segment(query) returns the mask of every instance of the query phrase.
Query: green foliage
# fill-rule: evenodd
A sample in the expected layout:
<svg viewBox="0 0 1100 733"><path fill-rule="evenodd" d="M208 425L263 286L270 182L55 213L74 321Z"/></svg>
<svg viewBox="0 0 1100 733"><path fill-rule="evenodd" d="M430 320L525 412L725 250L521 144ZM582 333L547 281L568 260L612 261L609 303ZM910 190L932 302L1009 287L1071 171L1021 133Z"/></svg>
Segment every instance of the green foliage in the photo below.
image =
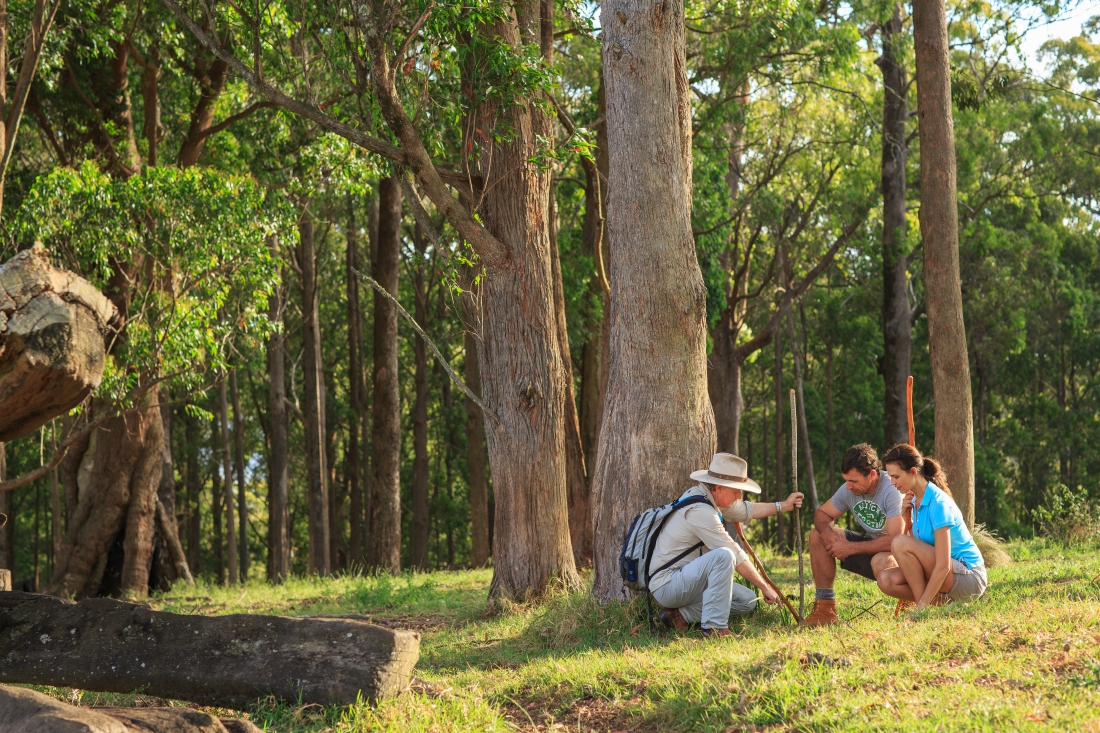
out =
<svg viewBox="0 0 1100 733"><path fill-rule="evenodd" d="M107 177L91 162L77 170L57 169L41 179L27 196L14 229L22 239L41 241L59 265L78 271L117 302L124 314L124 325L110 346L110 369L99 392L117 399L148 379L168 378L186 390L200 386L204 368L222 369L235 353L251 348L274 328L267 318L267 300L278 277L269 242L287 222L285 210L266 208L264 190L249 178L228 176L211 169L152 168L142 175L118 181Z"/></svg>
<svg viewBox="0 0 1100 733"><path fill-rule="evenodd" d="M1100 534L1100 503L1089 499L1087 495L1079 491L1074 491L1062 484L1047 493L1047 505L1038 507L1034 512L1035 520L1044 534L1069 546L1092 544Z"/></svg>

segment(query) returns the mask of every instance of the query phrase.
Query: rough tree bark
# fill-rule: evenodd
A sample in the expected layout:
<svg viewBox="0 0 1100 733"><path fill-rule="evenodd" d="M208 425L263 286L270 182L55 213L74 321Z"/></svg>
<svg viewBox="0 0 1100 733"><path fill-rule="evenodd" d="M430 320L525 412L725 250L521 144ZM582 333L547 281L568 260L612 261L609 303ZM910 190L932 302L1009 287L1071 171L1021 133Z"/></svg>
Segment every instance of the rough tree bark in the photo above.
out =
<svg viewBox="0 0 1100 733"><path fill-rule="evenodd" d="M291 618L245 614L211 617L154 612L146 606L101 599L76 603L25 593L0 594L0 648L5 649L5 663L0 668L0 681L75 687L86 690L127 693L140 690L146 694L241 709L268 695L297 704L354 704L358 695L371 702L397 694L406 688L419 653L419 632L388 630L356 618Z"/></svg>
<svg viewBox="0 0 1100 733"><path fill-rule="evenodd" d="M363 384L361 311L359 291L359 278L356 272L359 268L359 239L353 199L349 196L348 207L348 222L346 234L346 287L348 322L348 371L350 419L347 452L348 489L350 494L349 511L350 515L349 528L349 559L352 566L362 567L364 563L362 521L363 515L361 478L362 474L360 436L360 427L363 417Z"/></svg>
<svg viewBox="0 0 1100 733"><path fill-rule="evenodd" d="M686 76L684 6L679 0L666 0L656 5L638 0L610 0L602 9L610 178L617 185L609 192L607 221L611 245L610 369L595 472L595 596L602 601L627 598L616 563L623 535L631 518L644 508L670 501L690 485L689 472L708 465L716 443L714 417L707 391L706 356L706 291L696 256L691 227L691 92Z"/></svg>
<svg viewBox="0 0 1100 733"><path fill-rule="evenodd" d="M554 577L570 588L579 584L569 534L564 425L565 378L556 326L548 214L551 174L532 161L539 155L539 139L551 136L551 120L532 100L518 100L510 110L480 109L478 115L485 125L507 124L514 133L508 140L478 138L481 172L486 182L482 216L487 228L505 247L507 256L486 261L478 355L483 399L501 420L486 426L487 449L492 469L496 512L493 542L494 574L489 598L506 597L520 599L543 594ZM541 38L540 5L536 0L524 0L514 6L514 15L485 30L513 46L538 44Z"/></svg>
<svg viewBox="0 0 1100 733"><path fill-rule="evenodd" d="M117 315L116 307L85 280L50 265L44 249L37 247L21 252L0 267L0 441L9 441L32 433L51 419L80 404L100 383L105 363L104 338Z"/></svg>
<svg viewBox="0 0 1100 733"><path fill-rule="evenodd" d="M80 499L75 516L70 517L69 525L52 579L45 589L45 593L66 597L96 595L104 571L107 552L122 531L125 556L122 569L121 592L127 596L141 598L147 595L149 566L151 561L156 499L162 467L162 421L154 390L144 395L137 409L106 421L102 430L94 432L82 460L80 473L86 478L80 485Z"/></svg>
<svg viewBox="0 0 1100 733"><path fill-rule="evenodd" d="M884 24L881 31L883 50L876 62L883 76L884 91L881 179L883 202L883 237L882 241L883 283L882 311L884 342L882 369L885 388L884 403L884 448L907 441L906 382L910 372L912 341L911 327L912 319L908 287L908 251L906 245L907 220L906 216L907 194L906 168L907 156L906 125L908 117L908 84L901 56L903 40L902 7L896 3L891 19Z"/></svg>
<svg viewBox="0 0 1100 733"><path fill-rule="evenodd" d="M396 572L401 570L400 444L401 438L399 384L398 380L397 309L380 294L374 293L372 471L368 566ZM386 291L397 298L401 240L402 194L399 182L395 177L381 179L379 189L379 234L373 276Z"/></svg>
<svg viewBox="0 0 1100 733"><path fill-rule="evenodd" d="M325 438L326 427L319 313L319 287L312 215L303 210L298 226L299 234L298 262L301 269L304 354L303 359L303 385L305 408L305 432L308 493L309 573L327 575L331 567L328 506L328 471L326 463Z"/></svg>
<svg viewBox="0 0 1100 733"><path fill-rule="evenodd" d="M285 374L284 332L280 330L272 334L266 345L268 380L268 411L270 454L268 469L268 540L269 544L268 577L269 582L281 583L286 580L290 571L290 550L288 532L289 519L288 476L288 435ZM269 319L276 324L283 321L282 284L269 296ZM277 244L273 239L272 248L277 251Z"/></svg>
<svg viewBox="0 0 1100 733"><path fill-rule="evenodd" d="M413 433L414 451L412 493L412 518L410 536L410 558L412 566L419 569L427 569L429 560L429 469L427 448L428 428L428 366L426 344L418 334L414 342L414 376L415 398L413 413ZM427 328L427 291L424 273L427 240L418 224L415 228L414 239L417 259L414 269L414 317L422 328Z"/></svg>
<svg viewBox="0 0 1100 733"><path fill-rule="evenodd" d="M944 467L956 502L969 526L974 523L974 457L971 383L961 293L956 192L956 171L946 13L943 0L918 0L913 7L913 24L916 59L920 137L921 198L920 223L923 246L923 274L929 333L929 346L935 408L935 454Z"/></svg>

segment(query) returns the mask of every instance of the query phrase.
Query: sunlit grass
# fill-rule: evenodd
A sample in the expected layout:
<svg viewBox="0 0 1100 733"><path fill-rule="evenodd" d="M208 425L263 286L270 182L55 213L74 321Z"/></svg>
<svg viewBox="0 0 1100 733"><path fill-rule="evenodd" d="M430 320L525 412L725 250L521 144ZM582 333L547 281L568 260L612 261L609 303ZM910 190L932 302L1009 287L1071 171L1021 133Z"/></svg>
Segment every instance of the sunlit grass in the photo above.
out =
<svg viewBox="0 0 1100 733"><path fill-rule="evenodd" d="M324 579L295 579L277 588L256 580L245 586L179 588L150 602L158 609L182 613L364 614L386 624L415 627L422 632L421 657L411 692L372 708L366 705L327 709L264 701L248 712L253 721L275 732L337 731L596 730L603 731L726 730L1100 730L1100 560L1092 549L1071 550L1035 541L1007 545L1013 564L990 569L992 588L980 602L926 611L915 617L892 618L894 604L880 595L873 584L843 573L838 577L838 606L845 623L825 629L797 630L781 610L767 607L732 625L738 636L717 642L663 633L654 639L647 631L644 603L598 605L585 593L555 595L537 604L515 605L490 613L484 601L492 571L445 572L385 577L348 576ZM770 557L765 559L782 588L797 597L794 559ZM141 696L99 696L84 692L82 703L141 704ZM54 691L68 700L71 690Z"/></svg>

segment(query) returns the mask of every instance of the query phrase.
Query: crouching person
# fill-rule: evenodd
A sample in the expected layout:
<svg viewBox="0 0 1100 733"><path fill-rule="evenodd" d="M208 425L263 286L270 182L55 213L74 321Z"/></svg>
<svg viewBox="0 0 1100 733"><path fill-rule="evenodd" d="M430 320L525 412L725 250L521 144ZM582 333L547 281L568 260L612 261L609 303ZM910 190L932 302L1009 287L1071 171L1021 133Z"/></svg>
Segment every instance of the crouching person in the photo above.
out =
<svg viewBox="0 0 1100 733"><path fill-rule="evenodd" d="M763 505L742 501L743 491L760 494L761 490L757 483L748 477L747 462L732 454L720 453L714 456L709 469L693 472L691 478L700 482L681 497L702 496L710 503L696 503L674 512L668 519L658 538L651 560L651 566L657 570L648 584L653 597L664 609L660 617L666 626L686 631L690 623L698 622L703 637L731 635L728 626L730 615L745 615L755 610L758 600L754 591L735 582L734 572L739 574L760 590L766 603L775 604L780 600L776 592L761 577L744 551L727 532L723 521L739 521L775 514L780 508L789 512L802 503L802 494L792 494L786 502Z"/></svg>
<svg viewBox="0 0 1100 733"><path fill-rule="evenodd" d="M881 581L885 568L898 567L891 553L891 541L903 531L903 519L901 515L901 494L892 486L890 476L884 471L874 448L866 444L857 444L847 450L841 462L841 472L845 481L831 498L817 510L809 537L809 547L812 573L816 590L813 611L803 621L803 625L811 627L839 623L834 586L838 561L842 569L873 581L879 581L880 589L885 590ZM864 532L840 529L833 523L849 510Z"/></svg>
<svg viewBox="0 0 1100 733"><path fill-rule="evenodd" d="M946 476L938 463L907 444L897 444L889 450L883 460L891 480L898 491L904 493L902 510L913 510L912 536L901 534L893 539L892 550L897 566L884 571L879 585L887 595L906 601L915 602L917 610L952 601L962 602L978 600L989 586L984 559L951 495Z"/></svg>

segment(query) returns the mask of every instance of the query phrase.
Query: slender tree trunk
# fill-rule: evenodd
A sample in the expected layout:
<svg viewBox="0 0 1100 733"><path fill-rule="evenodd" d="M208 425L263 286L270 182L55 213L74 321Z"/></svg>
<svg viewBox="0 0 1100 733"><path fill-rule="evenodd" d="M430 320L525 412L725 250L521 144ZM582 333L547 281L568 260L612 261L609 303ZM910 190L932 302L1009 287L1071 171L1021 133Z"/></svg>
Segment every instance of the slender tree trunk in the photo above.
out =
<svg viewBox="0 0 1100 733"><path fill-rule="evenodd" d="M248 514L244 464L243 435L244 430L243 419L238 388L236 370L229 372L230 392L233 416L234 460L238 491L238 517L239 521L238 538L239 547L238 551L240 566L240 582L247 582L249 562L249 550L247 530L248 526Z"/></svg>
<svg viewBox="0 0 1100 733"><path fill-rule="evenodd" d="M784 422L783 407L784 399L782 373L782 361L783 355L781 335L777 332L773 337L774 356L773 369L773 381L775 402L774 427L775 473L775 500L784 500ZM777 547L781 551L787 551L784 541L785 535L785 529L782 515L777 515L777 531L776 535Z"/></svg>
<svg viewBox="0 0 1100 733"><path fill-rule="evenodd" d="M353 198L348 199L348 223L346 235L346 287L348 314L348 372L350 420L347 450L349 505L349 564L360 568L364 565L362 521L363 511L362 504L360 426L363 418L361 320L361 310L359 292L359 276L355 273L359 268L358 249L359 245L358 228L355 218Z"/></svg>
<svg viewBox="0 0 1100 733"><path fill-rule="evenodd" d="M64 530L63 526L62 507L60 492L59 471L55 468L49 475L49 486L51 518L51 540L52 556L54 560L54 566L61 555ZM55 453L57 449L56 434L51 433L51 448Z"/></svg>
<svg viewBox="0 0 1100 733"><path fill-rule="evenodd" d="M579 408L579 427L582 451L585 458L587 478L591 489L591 474L597 449L600 412L602 407L601 377L603 354L603 327L589 334L582 350L582 357ZM607 238L604 207L606 196L598 167L592 164L584 164L586 182L584 218L582 236L585 250L596 260L596 271L590 281L589 289L592 301L602 303L602 309L606 312L608 304L602 281L606 276L606 266L596 258L602 258L603 240Z"/></svg>
<svg viewBox="0 0 1100 733"><path fill-rule="evenodd" d="M486 471L484 421L480 408L467 397L465 403L466 419L465 423L471 514L471 566L482 567L488 563L490 551L488 500L488 485ZM467 329L464 336L465 354L465 380L469 388L477 395L481 394L476 337Z"/></svg>
<svg viewBox="0 0 1100 733"><path fill-rule="evenodd" d="M221 433L222 476L224 491L228 581L231 586L238 582L238 550L236 542L234 520L233 481L231 439L229 430L227 388L228 375L223 372L219 384L219 414Z"/></svg>
<svg viewBox="0 0 1100 733"><path fill-rule="evenodd" d="M428 413L428 375L427 346L418 334L414 343L414 374L415 400L413 414L414 454L412 492L412 517L410 543L411 562L414 567L423 570L429 567L429 542L430 528L429 505L429 467L427 449ZM427 242L417 224L414 239L417 259L414 269L414 317L422 327L427 328L427 293L424 274L425 263L424 259Z"/></svg>
<svg viewBox="0 0 1100 733"><path fill-rule="evenodd" d="M301 269L304 355L303 360L303 387L305 399L305 431L308 495L309 571L314 574L327 575L331 567L329 540L328 491L328 474L325 436L326 426L324 404L324 389L319 316L319 288L312 216L304 210L299 223L299 243L298 258Z"/></svg>
<svg viewBox="0 0 1100 733"><path fill-rule="evenodd" d="M222 442L220 420L216 418L211 421L211 463L210 467L211 481L211 505L213 537L213 549L216 568L215 578L217 585L223 585L225 581L225 565L224 548L222 538L222 517L224 506L223 496L224 488L222 482L218 456L220 455Z"/></svg>
<svg viewBox="0 0 1100 733"><path fill-rule="evenodd" d="M268 508L269 582L280 583L286 580L290 572L288 473L288 434L285 374L284 332L278 331L271 335L266 345L268 380L268 419L270 426L270 456L268 468ZM269 320L279 324L283 319L282 289L280 284L269 297ZM276 249L277 245L273 239L271 248Z"/></svg>
<svg viewBox="0 0 1100 733"><path fill-rule="evenodd" d="M637 0L613 0L603 5L602 16L610 175L616 186L609 192L607 221L611 239L610 371L595 472L595 596L602 601L627 598L616 562L630 518L643 509L675 499L690 483L689 472L708 465L717 443L714 417L707 390L706 355L706 291L696 256L691 227L692 158L691 93L686 74L684 8L680 0L655 5Z"/></svg>
<svg viewBox="0 0 1100 733"><path fill-rule="evenodd" d="M162 465L157 495L163 508L164 520L169 526L162 532L158 532L158 545L164 558L172 558L176 553L171 544L179 542L180 533L177 519L176 482L172 451L172 439L173 417L171 405L171 395L167 388L162 387L159 391L160 408L163 426ZM186 558L179 556L164 563L161 567L169 581L191 578L191 573Z"/></svg>
<svg viewBox="0 0 1100 733"><path fill-rule="evenodd" d="M908 249L906 245L907 218L906 213L907 196L906 165L907 157L906 124L908 117L908 85L905 69L901 64L903 43L902 7L897 3L891 18L882 28L883 53L876 61L883 75L884 95L881 175L883 202L883 318L884 352L882 370L885 386L884 423L884 448L907 441L906 382L909 375L912 343L911 328L912 317L908 293Z"/></svg>
<svg viewBox="0 0 1100 733"><path fill-rule="evenodd" d="M531 162L538 153L541 139L551 136L551 121L532 100L520 100L507 111L485 107L478 110L481 119L507 125L513 132L508 138L478 137L486 188L482 213L487 229L506 246L507 258L486 271L482 290L484 311L478 353L484 401L500 418L485 429L497 510L493 544L494 572L489 597L526 598L544 593L554 577L566 587L579 586L569 534L564 421L565 379L556 327L548 214L551 174ZM523 0L514 7L515 17L499 21L486 31L514 47L538 44L541 37L539 2Z"/></svg>
<svg viewBox="0 0 1100 733"><path fill-rule="evenodd" d="M190 515L188 519L187 536L188 563L193 575L197 576L201 569L201 495L203 483L199 461L199 445L201 440L198 419L191 416L185 416L186 443L186 465ZM70 511L70 523L72 515Z"/></svg>
<svg viewBox="0 0 1100 733"><path fill-rule="evenodd" d="M935 407L935 455L943 463L955 500L969 526L974 522L974 456L971 385L960 282L955 156L946 14L944 0L921 0L913 5L913 23L917 73L921 163L921 198L920 221L924 260L923 273L928 322L930 359Z"/></svg>
<svg viewBox="0 0 1100 733"><path fill-rule="evenodd" d="M400 445L401 437L396 308L380 294L374 293L372 470L370 530L368 548L368 566L397 573L401 568ZM402 196L399 181L394 177L381 179L379 189L379 228L374 277L387 292L397 298L401 240Z"/></svg>
<svg viewBox="0 0 1100 733"><path fill-rule="evenodd" d="M552 273L554 290L554 300L558 339L565 378L564 418L566 462L566 484L568 503L570 536L575 563L578 567L590 565L592 560L592 508L590 503L589 486L576 406L571 352L569 347L563 283L557 235L557 219L556 204L551 186L549 210Z"/></svg>

